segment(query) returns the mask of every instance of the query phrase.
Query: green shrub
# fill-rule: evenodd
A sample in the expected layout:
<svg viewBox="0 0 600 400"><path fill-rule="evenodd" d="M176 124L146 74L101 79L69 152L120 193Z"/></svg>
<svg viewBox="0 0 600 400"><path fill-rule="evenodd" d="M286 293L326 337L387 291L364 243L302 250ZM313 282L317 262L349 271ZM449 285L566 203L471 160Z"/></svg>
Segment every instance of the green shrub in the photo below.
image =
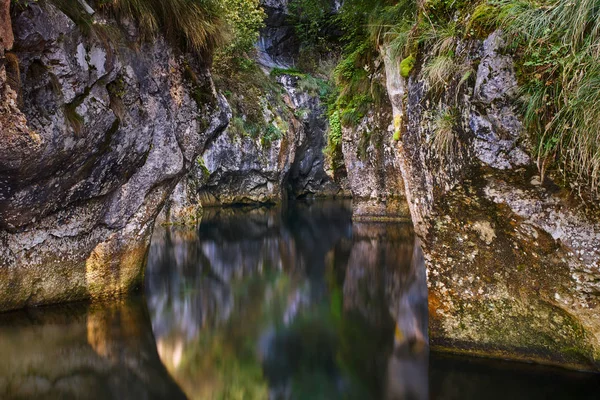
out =
<svg viewBox="0 0 600 400"><path fill-rule="evenodd" d="M230 37L228 43L218 48L215 54L214 61L214 68L221 76L231 76L241 71L251 70L253 67L254 44L258 41L260 30L264 25L264 21L266 15L260 4L259 0L217 0L223 2L223 19L227 22L230 32Z"/></svg>
<svg viewBox="0 0 600 400"><path fill-rule="evenodd" d="M270 123L267 127L261 139L261 144L267 147L271 145L271 143L282 138L284 135L283 131L279 127L273 123Z"/></svg>

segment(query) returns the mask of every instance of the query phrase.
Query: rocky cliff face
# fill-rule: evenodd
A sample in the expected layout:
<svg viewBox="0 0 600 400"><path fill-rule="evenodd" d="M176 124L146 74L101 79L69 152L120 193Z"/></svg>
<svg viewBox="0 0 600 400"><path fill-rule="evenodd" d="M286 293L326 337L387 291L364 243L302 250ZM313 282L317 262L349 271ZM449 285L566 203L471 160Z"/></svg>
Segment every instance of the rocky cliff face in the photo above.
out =
<svg viewBox="0 0 600 400"><path fill-rule="evenodd" d="M273 94L267 93L266 101L269 106L264 108L265 118L268 126L273 126L281 132L281 137L266 142L262 131L257 138L245 136L241 137L227 131L211 144L199 160L194 177L198 183L200 200L203 206L227 204L264 203L279 203L290 195L297 197L311 195L332 197L340 193L340 187L327 175L323 152L326 144L327 122L324 116L324 110L317 94L311 94L299 87L300 77L284 74L276 78L284 91L283 102L279 107L272 105L277 103L268 97Z"/></svg>
<svg viewBox="0 0 600 400"><path fill-rule="evenodd" d="M383 107L371 109L355 127L343 127L342 152L352 194L354 219L373 220L408 220L410 216L404 192L404 185L394 138L394 128L391 107L386 103Z"/></svg>
<svg viewBox="0 0 600 400"><path fill-rule="evenodd" d="M292 70L298 57L299 43L290 20L287 1L263 1L262 5L267 15L257 46L256 61L264 73L260 80L273 80L277 83L261 90L259 102L263 121L253 133L231 126L209 145L197 159L188 177L178 185L160 221L183 222L195 221L201 207L236 205L261 203L266 204L280 204L288 199L308 196L323 197L348 197L350 193L345 179L334 179L323 153L327 143L328 125L325 107L322 103L318 90L310 90L302 86L303 75ZM247 115L241 115L231 123L246 124ZM275 76L268 76L274 67L281 70ZM249 93L231 93L243 99ZM247 99L243 101L253 102L257 99Z"/></svg>
<svg viewBox="0 0 600 400"><path fill-rule="evenodd" d="M600 221L598 212L549 180L542 182L530 158L516 108L517 82L511 56L506 54L501 32L496 32L485 40L459 44L457 54L460 62L472 69L471 79L462 79L468 71L463 71L441 90L429 84L424 73L417 68L409 80L400 77L397 60L385 56L389 95L393 106L394 120L401 121L404 128L397 148L411 214L417 234L422 238L428 276L430 328L430 337L433 348L477 354L539 361L588 368L600 361L600 319L598 315L599 300ZM422 54L418 64L423 65L427 56Z"/></svg>
<svg viewBox="0 0 600 400"><path fill-rule="evenodd" d="M85 35L76 24L49 2L30 2L16 9L12 21L15 40L13 53L5 54L0 69L0 125L0 272L1 310L46 303L70 301L122 293L141 285L146 254L155 218L177 183L195 161L197 156L227 125L227 105L214 91L208 70L193 57L185 57L159 38L153 42L138 45L136 27L126 24L121 31L113 22L97 17L92 31ZM119 31L120 39L112 41L105 32ZM193 99L201 92L206 102L198 103ZM192 70L197 79L185 80Z"/></svg>

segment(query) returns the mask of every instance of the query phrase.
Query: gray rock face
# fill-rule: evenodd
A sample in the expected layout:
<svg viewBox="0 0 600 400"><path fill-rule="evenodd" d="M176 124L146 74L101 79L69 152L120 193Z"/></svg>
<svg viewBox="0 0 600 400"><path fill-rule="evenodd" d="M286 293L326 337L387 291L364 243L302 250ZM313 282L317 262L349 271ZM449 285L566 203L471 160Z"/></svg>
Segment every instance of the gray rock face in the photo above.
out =
<svg viewBox="0 0 600 400"><path fill-rule="evenodd" d="M397 120L393 118L393 110L388 102L377 109L371 109L355 127L343 127L342 152L353 199L353 213L355 219L406 219L410 218L402 175L402 167L394 138Z"/></svg>
<svg viewBox="0 0 600 400"><path fill-rule="evenodd" d="M276 124L282 133L282 138L266 143L263 138L266 133L261 131L256 138L235 136L226 131L209 146L197 164L194 177L198 183L200 203L205 206L239 203L279 203L289 195L296 197L308 195L327 196L334 196L340 193L340 187L326 174L323 150L326 144L327 123L323 115L324 111L318 96L309 94L298 87L298 77L283 75L277 78L285 91L283 109L264 108L266 124Z"/></svg>
<svg viewBox="0 0 600 400"><path fill-rule="evenodd" d="M295 34L294 27L289 24L288 0L262 0L261 3L267 15L265 26L262 30L257 46L259 63L268 68L280 67L281 68L289 68L293 66L301 44Z"/></svg>
<svg viewBox="0 0 600 400"><path fill-rule="evenodd" d="M136 51L125 45L121 46L94 33L84 36L74 22L49 3L31 3L13 19L16 55L20 65L24 103L22 110L16 109L16 95L0 76L2 87L2 107L9 110L2 118L0 154L9 156L0 160L0 289L5 294L0 301L0 310L30 305L77 300L126 292L142 283L145 257L155 217L179 180L186 172L209 141L224 129L228 121L227 106L224 100L216 95L207 69L189 60L185 67L182 57L160 38ZM195 84L184 80L184 68L194 68L200 79ZM201 91L213 100L198 105L191 95L192 90Z"/></svg>
<svg viewBox="0 0 600 400"><path fill-rule="evenodd" d="M280 203L284 197L284 185L288 175L291 163L295 156L295 131L289 130L286 137L272 143L268 146L263 146L259 138L255 139L247 137L232 137L229 132L222 134L207 150L202 157L206 169L202 171L198 170L195 178L207 180L205 184L200 184L199 194L201 203L204 207L218 205L256 203ZM199 176L200 173L207 176Z"/></svg>
<svg viewBox="0 0 600 400"><path fill-rule="evenodd" d="M473 95L473 104L469 126L475 135L474 146L475 155L483 163L497 169L507 169L530 164L531 159L519 143L523 127L515 111L515 107L518 91L512 56L500 54L504 44L501 31L496 31L483 42L481 61L478 68Z"/></svg>
<svg viewBox="0 0 600 400"><path fill-rule="evenodd" d="M388 56L386 63L389 93L396 121L401 121L405 127L397 148L411 214L417 233L423 241L424 256L428 272L430 333L431 345L437 349L544 362L579 368L593 368L600 361L599 268L600 213L550 182L541 183L527 150L522 125L515 110L516 98L516 81L512 58L503 51L501 32L495 32L483 42L460 43L455 56L466 65L479 65L474 80L461 81L460 75L450 81L441 95L430 88L418 69L408 81L400 76L397 63ZM436 149L436 112L456 109L452 131L453 145L448 152Z"/></svg>

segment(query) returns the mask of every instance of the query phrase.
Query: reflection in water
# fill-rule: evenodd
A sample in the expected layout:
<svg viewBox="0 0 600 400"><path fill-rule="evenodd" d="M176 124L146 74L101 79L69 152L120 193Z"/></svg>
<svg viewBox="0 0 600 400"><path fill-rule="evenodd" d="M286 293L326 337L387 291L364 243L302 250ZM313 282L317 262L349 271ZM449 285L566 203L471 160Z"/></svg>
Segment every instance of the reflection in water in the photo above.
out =
<svg viewBox="0 0 600 400"><path fill-rule="evenodd" d="M0 315L0 398L5 399L41 398L46 399L139 399L186 398L183 393L169 375L161 363L156 350L145 303L142 298L102 306L72 305L64 307L36 309Z"/></svg>
<svg viewBox="0 0 600 400"><path fill-rule="evenodd" d="M427 396L427 382L420 377L427 375L426 331L426 288L424 271L419 275L412 263L414 243L412 228L408 225L376 223L352 223L350 204L324 203L317 206L300 205L285 212L263 209L214 211L205 215L196 235L176 228L156 232L147 273L147 295L159 352L164 363L189 396L195 398L357 398L404 398L406 393L423 398ZM398 385L399 379L411 384ZM419 379L425 383L416 388Z"/></svg>
<svg viewBox="0 0 600 400"><path fill-rule="evenodd" d="M349 204L327 202L310 205L298 205L286 211L255 209L209 211L197 229L170 228L156 230L150 254L146 281L147 297L105 305L76 305L0 315L0 398L100 398L285 399L495 399L596 398L600 381L597 375L573 373L528 365L442 356L428 352L426 276L420 247L415 242L410 225L380 223L352 223Z"/></svg>

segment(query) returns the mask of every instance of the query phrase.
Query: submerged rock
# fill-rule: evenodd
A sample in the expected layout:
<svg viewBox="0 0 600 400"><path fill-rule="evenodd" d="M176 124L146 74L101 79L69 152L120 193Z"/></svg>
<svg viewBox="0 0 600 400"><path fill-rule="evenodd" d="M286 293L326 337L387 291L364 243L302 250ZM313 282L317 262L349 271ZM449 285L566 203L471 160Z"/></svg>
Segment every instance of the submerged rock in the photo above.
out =
<svg viewBox="0 0 600 400"><path fill-rule="evenodd" d="M226 102L214 92L209 70L191 57L185 58L160 38L135 50L122 41L113 41L93 32L85 35L74 22L50 3L32 2L14 12L15 54L22 78L23 108L17 108L16 93L6 83L5 67L0 70L2 121L0 148L0 282L0 310L120 294L142 286L146 254L156 216L175 186L210 140L224 129L228 121ZM192 83L184 78L186 69L193 69L199 78ZM192 93L205 93L206 103L197 104ZM112 22L98 21L99 29L113 29Z"/></svg>

